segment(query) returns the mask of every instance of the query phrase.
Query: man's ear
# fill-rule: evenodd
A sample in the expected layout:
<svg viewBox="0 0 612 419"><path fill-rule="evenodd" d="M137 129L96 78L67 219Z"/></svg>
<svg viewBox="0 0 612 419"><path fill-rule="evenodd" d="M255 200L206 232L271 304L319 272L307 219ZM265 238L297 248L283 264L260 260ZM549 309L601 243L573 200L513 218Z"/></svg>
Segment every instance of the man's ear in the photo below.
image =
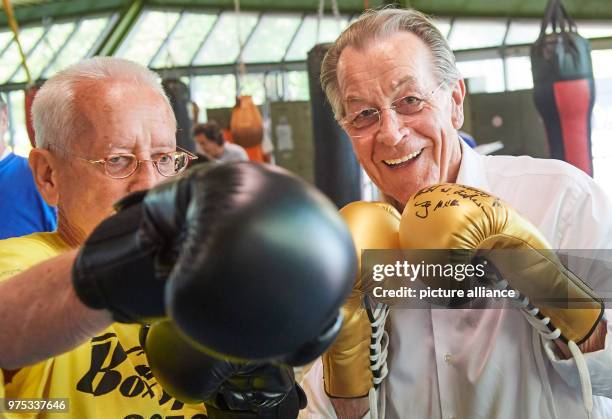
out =
<svg viewBox="0 0 612 419"><path fill-rule="evenodd" d="M59 196L56 165L57 165L57 160L49 151L44 149L35 148L30 151L29 158L29 165L31 169L36 186L44 200L51 206L57 206Z"/></svg>
<svg viewBox="0 0 612 419"><path fill-rule="evenodd" d="M454 84L452 94L453 106L451 118L452 118L453 127L458 130L463 126L464 118L463 105L466 91L465 84L463 79L460 79Z"/></svg>

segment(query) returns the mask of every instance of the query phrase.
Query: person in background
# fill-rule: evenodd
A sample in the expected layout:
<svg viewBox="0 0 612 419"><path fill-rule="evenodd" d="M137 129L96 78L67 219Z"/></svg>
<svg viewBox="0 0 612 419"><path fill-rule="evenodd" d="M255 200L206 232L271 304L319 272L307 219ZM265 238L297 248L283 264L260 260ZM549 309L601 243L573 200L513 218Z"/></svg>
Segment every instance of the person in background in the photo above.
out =
<svg viewBox="0 0 612 419"><path fill-rule="evenodd" d="M461 140L462 140L468 145L472 148L476 148L477 144L473 136L464 131L460 130L459 129L458 134Z"/></svg>
<svg viewBox="0 0 612 419"><path fill-rule="evenodd" d="M245 161L249 160L247 153L244 148L237 144L226 142L223 136L222 130L216 122L212 120L204 124L199 124L194 127L193 132L199 158L200 155L207 156L221 163L226 163L240 161Z"/></svg>
<svg viewBox="0 0 612 419"><path fill-rule="evenodd" d="M11 152L4 142L4 137L8 127L8 110L5 102L0 95L0 230L0 239L14 237L42 231L52 231L56 229L57 221L56 209L45 202L36 187L33 178L27 159Z"/></svg>

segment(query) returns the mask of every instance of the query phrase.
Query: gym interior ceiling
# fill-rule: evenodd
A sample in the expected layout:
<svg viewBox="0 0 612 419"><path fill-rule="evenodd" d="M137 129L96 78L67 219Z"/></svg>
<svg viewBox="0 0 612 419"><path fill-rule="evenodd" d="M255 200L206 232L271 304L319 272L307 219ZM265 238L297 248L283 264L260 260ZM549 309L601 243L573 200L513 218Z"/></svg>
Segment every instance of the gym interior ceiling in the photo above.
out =
<svg viewBox="0 0 612 419"><path fill-rule="evenodd" d="M83 58L94 55L110 55L128 57L172 77L235 73L237 61L242 58L251 73L304 70L307 51L317 42L331 41L349 21L356 18L365 6L379 7L391 2L387 0L338 0L339 16L333 17L330 0L325 1L325 10L322 18L316 13L320 0L240 0L240 15L237 19L233 0L12 0L16 18L21 28L21 37L33 79L48 78L59 69ZM440 29L448 36L451 46L457 53L458 61L502 57L527 56L529 46L537 37L539 25L547 0L402 0L400 5L414 7L436 17ZM598 38L599 44L593 44L594 49L609 48L612 41L612 5L609 0L563 0L571 15L578 20L581 33L588 38ZM23 89L27 81L5 14L0 14L0 87L1 92Z"/></svg>
<svg viewBox="0 0 612 419"><path fill-rule="evenodd" d="M83 58L95 55L109 55L128 58L153 68L163 76L188 79L193 95L208 108L230 107L240 79L257 102L262 103L264 97L284 101L309 99L306 71L306 55L315 43L332 41L351 20L356 19L365 7L376 8L392 2L385 0L338 0L339 15L334 16L330 0L326 0L323 16L318 15L319 0L240 0L240 13L236 14L234 0L11 0L20 29L20 34L32 80L47 79L61 69ZM502 91L531 88L529 47L537 37L547 0L400 0L399 6L416 8L433 16L438 27L447 37L463 74L478 82L486 71L488 91ZM23 125L24 89L28 84L17 46L9 29L6 14L0 12L0 91L5 92L11 111L10 143L24 155L28 152L29 143ZM565 6L578 23L579 32L591 40L592 50L612 50L612 0L562 0ZM239 60L246 64L247 77L237 78ZM472 82L471 91L478 92L478 83Z"/></svg>

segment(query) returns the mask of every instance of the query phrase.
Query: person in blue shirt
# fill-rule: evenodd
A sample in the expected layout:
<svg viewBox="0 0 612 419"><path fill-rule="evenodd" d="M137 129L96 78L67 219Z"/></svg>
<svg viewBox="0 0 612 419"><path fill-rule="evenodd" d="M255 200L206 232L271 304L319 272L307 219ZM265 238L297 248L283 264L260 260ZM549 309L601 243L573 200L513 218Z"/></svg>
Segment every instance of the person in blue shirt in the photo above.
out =
<svg viewBox="0 0 612 419"><path fill-rule="evenodd" d="M472 148L476 148L477 144L473 136L463 131L459 130L458 133L460 138L465 142Z"/></svg>
<svg viewBox="0 0 612 419"><path fill-rule="evenodd" d="M52 231L56 229L56 209L48 205L43 199L36 188L32 174L26 158L14 154L5 146L4 137L8 127L8 117L7 106L0 95L0 239L19 236L41 231Z"/></svg>

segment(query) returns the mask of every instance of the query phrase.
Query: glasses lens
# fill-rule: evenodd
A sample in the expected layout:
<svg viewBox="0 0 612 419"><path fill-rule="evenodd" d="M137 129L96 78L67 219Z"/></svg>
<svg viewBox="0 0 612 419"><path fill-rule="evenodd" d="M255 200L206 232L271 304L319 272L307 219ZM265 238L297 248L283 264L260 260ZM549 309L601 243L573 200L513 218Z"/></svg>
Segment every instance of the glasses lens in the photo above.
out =
<svg viewBox="0 0 612 419"><path fill-rule="evenodd" d="M187 154L183 152L174 152L172 153L164 154L157 159L157 167L160 173L164 176L174 176L184 171L188 164L189 160Z"/></svg>
<svg viewBox="0 0 612 419"><path fill-rule="evenodd" d="M131 155L115 155L107 157L105 165L106 172L110 177L117 178L123 178L128 176L132 174L136 168L137 164L136 156Z"/></svg>
<svg viewBox="0 0 612 419"><path fill-rule="evenodd" d="M365 109L361 111L355 116L351 122L352 126L357 129L361 129L366 128L378 122L379 116L379 110L372 108L368 109Z"/></svg>
<svg viewBox="0 0 612 419"><path fill-rule="evenodd" d="M423 103L424 103L423 99L418 98L413 96L409 96L402 98L393 103L393 107L397 113L404 115L410 115L419 112L423 107Z"/></svg>

